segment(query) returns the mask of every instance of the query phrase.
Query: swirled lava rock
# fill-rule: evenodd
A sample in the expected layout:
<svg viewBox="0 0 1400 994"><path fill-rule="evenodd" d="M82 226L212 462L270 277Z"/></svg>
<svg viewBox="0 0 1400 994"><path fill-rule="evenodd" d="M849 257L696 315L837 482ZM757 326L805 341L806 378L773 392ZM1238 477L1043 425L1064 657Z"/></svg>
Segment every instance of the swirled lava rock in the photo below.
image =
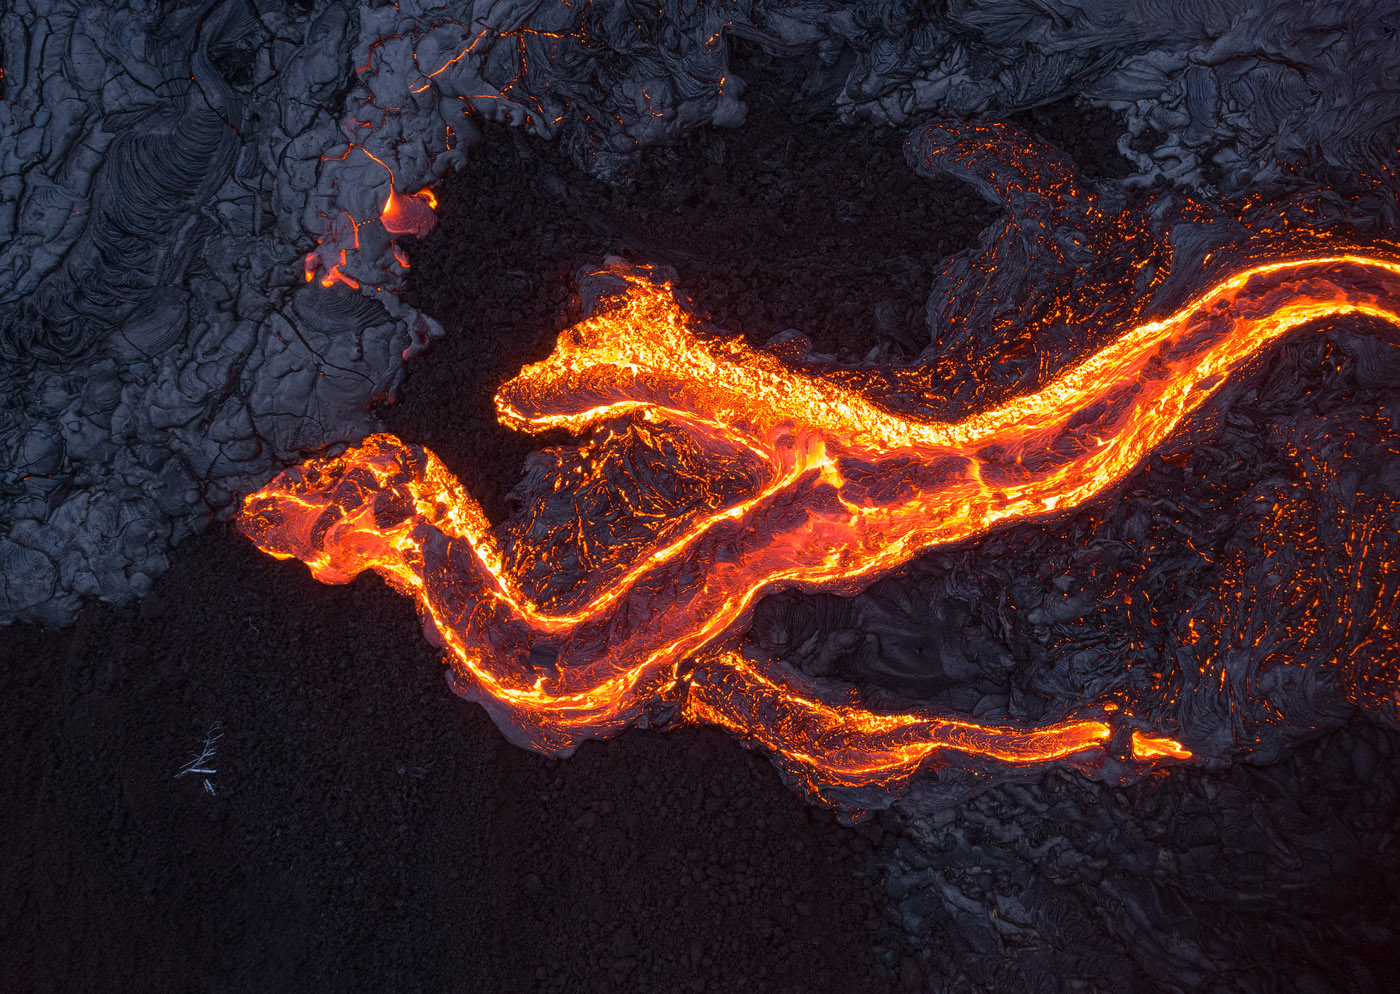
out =
<svg viewBox="0 0 1400 994"><path fill-rule="evenodd" d="M899 922L949 989L1005 990L1278 989L1277 962L1299 990L1372 989L1396 937L1385 925L1388 837L1371 812L1395 809L1394 754L1376 726L1396 723L1397 510L1394 309L1398 49L1390 3L1150 2L713 2L648 6L621 0L416 0L366 5L300 0L198 5L16 0L0 12L0 618L66 623L84 595L120 603L147 590L172 544L259 487L242 524L276 554L302 556L327 580L376 568L421 602L429 634L449 648L455 690L482 702L515 740L556 753L630 723L712 722L769 751L790 781L851 812L900 800L879 868ZM963 123L919 128L907 150L919 175L953 174L1005 208L978 250L949 258L928 292L929 349L912 364L841 366L790 341L763 351L691 326L648 278L606 272L644 313L611 355L585 326L503 395L505 420L590 433L533 461L521 514L492 525L431 453L377 435L373 411L443 328L404 300L413 242L433 227L434 183L468 163L486 120L558 142L589 173L625 185L644 150L700 126L740 126L745 84L730 61L736 38L776 69L792 106L887 124L936 113ZM1138 169L1120 183L1086 184L1065 159L988 120L1070 97L1122 114L1121 150ZM706 390L641 348L659 330ZM1290 745L1350 721L1305 764ZM1319 872L1340 887L1316 908L1304 905ZM1254 916L1268 924L1243 933L1198 924ZM349 452L272 476L335 442ZM1171 766L1150 792L1116 783ZM1209 208L1180 191L1239 199Z"/></svg>
<svg viewBox="0 0 1400 994"><path fill-rule="evenodd" d="M1138 185L1159 178L1234 193L1262 180L1364 198L1372 224L1394 223L1393 176L1386 165L1400 113L1384 84L1398 69L1384 2L1283 8L1258 0L1183 5L1080 2L1036 12L1010 0L938 6L881 0L828 4L743 1L648 7L617 0L539 4L530 0L432 0L376 5L326 2L217 3L211 9L20 0L0 15L0 358L0 564L0 620L68 621L84 594L119 602L146 591L172 543L230 509L232 497L308 451L374 430L373 403L393 398L405 357L418 356L443 329L401 296L411 257L403 242L432 228L432 183L465 165L487 119L558 141L589 172L624 184L643 150L699 126L742 124L744 83L729 65L733 38L780 59L796 103L890 124L918 113L1003 114L1073 95L1122 112Z"/></svg>

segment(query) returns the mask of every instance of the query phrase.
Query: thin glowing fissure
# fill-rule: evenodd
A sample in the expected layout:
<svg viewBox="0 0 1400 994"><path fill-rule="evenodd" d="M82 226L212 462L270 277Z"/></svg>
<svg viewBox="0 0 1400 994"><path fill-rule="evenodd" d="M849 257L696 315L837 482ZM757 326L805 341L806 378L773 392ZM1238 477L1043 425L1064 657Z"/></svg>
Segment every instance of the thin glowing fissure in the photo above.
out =
<svg viewBox="0 0 1400 994"><path fill-rule="evenodd" d="M614 733L660 702L678 702L682 719L720 725L771 750L815 788L898 782L936 752L953 750L1005 763L1037 763L1104 748L1114 733L1109 707L1089 707L1070 720L1034 729L998 728L932 715L883 715L795 690L795 674L715 647L742 628L757 597L784 584L851 593L925 549L974 537L992 527L1074 507L1121 480L1246 362L1289 330L1324 319L1361 314L1400 328L1400 264L1360 255L1332 255L1259 265L1223 281L1167 318L1135 325L1039 390L953 423L893 412L836 382L797 370L769 352L697 334L665 288L636 279L624 305L565 331L548 360L525 368L496 395L501 422L526 431L595 429L595 438L559 467L554 492L587 496L606 486L609 461L626 442L617 424L647 424L681 434L701 467L714 465L745 484L703 484L703 498L634 493L625 501L651 501L637 528L603 548L579 552L577 584L557 588L560 547L537 537L550 531L528 514L493 531L480 506L433 454L383 434L336 458L313 460L279 477L245 502L238 524L265 552L304 560L324 582L344 582L371 568L418 601L429 635L448 649L458 692L484 704L514 739L542 751L567 754L583 739ZM1130 755L1141 762L1191 758L1185 745L1134 730Z"/></svg>

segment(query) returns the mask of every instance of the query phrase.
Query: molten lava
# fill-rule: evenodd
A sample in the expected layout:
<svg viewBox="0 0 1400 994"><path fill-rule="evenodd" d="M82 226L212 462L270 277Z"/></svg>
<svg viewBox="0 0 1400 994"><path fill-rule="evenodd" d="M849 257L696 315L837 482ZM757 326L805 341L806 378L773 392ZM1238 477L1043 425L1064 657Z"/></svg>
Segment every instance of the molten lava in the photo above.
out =
<svg viewBox="0 0 1400 994"><path fill-rule="evenodd" d="M394 260L405 269L409 266L407 257L394 238L410 235L423 239L436 225L437 196L428 188L409 194L397 193L397 180L391 167L363 145L352 142L345 146L339 156L322 156L322 162L344 162L357 151L384 169L388 182L388 191L378 219L388 239ZM342 209L333 217L320 213L326 227L314 249L306 255L304 262L305 280L311 282L319 271L324 270L319 282L328 288L339 282L358 290L361 280L346 274L343 268L351 264L347 242L357 254L361 248L360 230L369 218L355 218ZM372 239L372 244L379 246L379 239Z"/></svg>
<svg viewBox="0 0 1400 994"><path fill-rule="evenodd" d="M934 755L951 751L1000 763L1032 764L1064 759L1090 766L1131 729L1131 747L1117 752L1142 763L1192 758L1186 745L1142 731L1116 702L1089 704L1067 720L1034 728L989 727L943 714L878 714L853 701L827 701L789 667L748 657L725 645L743 630L757 597L784 586L852 593L924 550L1080 505L1122 479L1252 357L1288 331L1329 318L1361 314L1400 328L1400 264L1341 253L1258 265L1222 281L1166 318L1136 324L1040 389L953 423L898 412L736 339L704 337L675 304L668 287L635 280L625 304L565 331L552 355L503 385L495 399L502 423L526 431L594 432L577 450L547 453L557 503L526 509L496 531L478 504L432 453L381 434L335 458L311 459L247 498L237 523L263 551L300 559L324 582L339 583L372 569L417 601L429 636L447 648L456 692L485 705L512 740L543 752L566 755L585 738L613 734L632 722L681 720L719 725L765 748L815 791L900 784ZM637 484L642 450L661 455L662 471ZM573 509L569 521L551 517L557 505Z"/></svg>
<svg viewBox="0 0 1400 994"><path fill-rule="evenodd" d="M1135 729L1131 737L1131 747L1134 758L1143 761L1167 757L1179 759L1190 759L1193 754L1179 743L1170 738L1149 736Z"/></svg>
<svg viewBox="0 0 1400 994"><path fill-rule="evenodd" d="M437 205L436 196L429 190L423 190L411 195L396 195L391 187L386 203L380 216L381 223L388 232L395 235L413 235L420 238L425 237L437 223L433 210Z"/></svg>

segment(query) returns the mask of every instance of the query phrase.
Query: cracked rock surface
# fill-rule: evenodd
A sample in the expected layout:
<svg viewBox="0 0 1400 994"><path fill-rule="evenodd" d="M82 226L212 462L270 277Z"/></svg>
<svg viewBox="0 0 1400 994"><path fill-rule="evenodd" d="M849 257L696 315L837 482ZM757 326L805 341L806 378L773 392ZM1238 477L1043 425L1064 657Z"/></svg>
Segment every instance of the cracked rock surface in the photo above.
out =
<svg viewBox="0 0 1400 994"><path fill-rule="evenodd" d="M171 550L289 462L385 425L434 449L469 479L497 519L530 444L494 433L489 394L580 313L570 274L614 251L674 266L717 325L765 341L796 327L831 362L958 354L936 401L959 411L1032 384L1042 367L1093 342L1043 325L1029 355L1003 355L987 330L1019 306L1034 325L1037 288L1142 261L1046 239L1071 230L1102 240L1087 217L1000 197L976 161L914 171L888 137L935 116L1017 118L1031 130L1087 120L1123 157L1097 149L1100 197L1143 209L1143 248L1177 261L1152 300L1168 308L1215 249L1293 219L1364 241L1394 231L1399 52L1394 4L1154 3L691 3L157 3L12 2L0 23L0 622L70 623L84 599L116 649L86 635L16 629L12 694L26 705L6 744L18 762L5 838L42 873L8 881L3 944L35 987L209 987L238 953L246 986L267 990L426 989L649 989L696 976L702 990L767 989L1383 991L1394 972L1400 874L1389 840L1400 808L1387 645L1353 621L1357 594L1393 606L1397 441L1395 352L1345 330L1280 347L1108 504L925 558L852 599L775 595L759 607L750 639L816 678L858 686L871 701L1035 721L1067 696L1157 688L1162 716L1233 762L1115 786L1057 772L992 788L932 777L853 837L780 805L739 824L775 787L729 743L699 746L693 758L637 759L651 790L593 768L493 756L481 716L384 714L380 683L345 679L345 661L411 671L425 652L406 607L366 579L347 594L291 584L231 611L227 583L268 581L256 562L215 557L162 582ZM234 752L225 795L195 816L151 772L185 740L188 708L224 714ZM158 899L176 910L104 960L96 954L118 909ZM401 763L370 770L324 745L353 725L367 755L419 728ZM428 872L469 821L490 826L447 880ZM462 966L460 933L492 934L500 951ZM1252 206L1206 217L1186 203L1245 194ZM431 185L440 193L441 228L414 194ZM310 734L272 719L297 700ZM1277 722L1246 702L1261 694L1289 718ZM383 838L410 837L410 860Z"/></svg>
<svg viewBox="0 0 1400 994"><path fill-rule="evenodd" d="M15 706L0 735L7 756L0 809L0 969L33 990L516 991L1078 991L1388 991L1395 974L1400 877L1391 836L1400 817L1399 732L1349 702L1316 739L1262 726L1260 751L1220 769L1174 769L1123 788L1057 772L978 791L949 780L851 830L784 790L767 762L707 730L629 733L558 763L508 746L482 713L447 694L410 603L368 575L345 587L324 587L216 525L181 548L140 605L89 604L67 630L16 624L0 634L4 694ZM645 158L628 190L586 176L561 150L489 121L469 170L441 186L440 223L413 258L412 303L448 330L423 361L409 364L398 403L379 412L389 429L433 447L500 519L534 441L500 429L490 410L495 385L545 354L582 308L573 274L612 253L674 266L717 325L764 342L797 326L817 351L855 365L871 353L911 358L937 342L928 320L931 286L967 274L1007 217L958 179L918 177L903 161L907 128L792 117L785 63L740 37L733 69L750 82L744 130L704 129ZM1360 512L1394 496L1388 461L1370 462L1364 480L1334 479L1313 464L1376 458L1395 438L1393 379L1364 335L1343 327L1281 346L1177 448L1161 451L1116 501L1047 527L1034 523L920 562L851 602L767 600L751 636L809 673L898 698L1031 711L1072 688L1120 678L1114 637L1173 647L1194 606L1226 590L1246 592L1218 630L1248 632L1291 604L1246 595L1279 565L1328 565ZM1117 115L1068 102L1016 116L1100 180L1133 172L1114 152ZM212 795L174 775L215 718L224 725ZM986 342L996 389L1010 390L1040 367ZM1187 721L1205 729L1234 714L1215 697ZM1188 646L1229 654L1226 687L1254 645ZM946 321L942 349L977 345L966 324ZM948 405L970 402L982 378L950 379ZM1293 529L1269 545L1271 502ZM1144 585L1159 608L1118 599ZM1042 334L1044 350L1080 345Z"/></svg>
<svg viewBox="0 0 1400 994"><path fill-rule="evenodd" d="M432 218L415 193L468 164L484 124L497 121L560 144L580 167L617 183L633 180L642 153L699 127L737 128L746 116L744 75L730 66L735 46L753 46L782 73L791 106L886 124L921 114L1004 115L1074 95L1122 114L1120 149L1134 161L1128 184L1164 178L1211 192L1235 192L1261 182L1350 181L1390 191L1385 165L1397 124L1395 14L1388 4L1280 5L1251 0L1182 4L1078 2L1032 11L1015 2L927 4L871 0L834 4L753 2L644 5L627 0L338 3L316 1L87 4L18 0L0 16L0 359L0 619L67 623L84 595L121 603L148 590L174 545L302 453L358 438L378 424L370 406L394 396L404 365L443 333L439 320L405 302L406 238L427 232Z"/></svg>
<svg viewBox="0 0 1400 994"><path fill-rule="evenodd" d="M372 423L365 404L394 382L409 335L376 301L324 289L299 278L301 202L281 110L319 97L323 105L287 122L313 162L337 131L334 94L342 82L341 40L355 19L337 6L310 18L291 9L260 12L239 4L211 6L31 4L22 0L0 17L6 87L0 106L0 414L0 618L65 623L86 594L118 603L143 594L166 567L169 546L202 527L241 491L300 453L352 437Z"/></svg>

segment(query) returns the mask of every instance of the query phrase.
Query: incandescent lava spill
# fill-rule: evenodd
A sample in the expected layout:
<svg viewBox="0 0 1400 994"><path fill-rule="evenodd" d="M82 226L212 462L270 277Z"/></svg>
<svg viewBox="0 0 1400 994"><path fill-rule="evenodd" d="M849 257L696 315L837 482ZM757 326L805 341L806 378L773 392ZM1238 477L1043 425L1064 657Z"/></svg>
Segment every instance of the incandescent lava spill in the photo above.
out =
<svg viewBox="0 0 1400 994"><path fill-rule="evenodd" d="M757 599L783 587L853 594L926 550L968 541L1001 526L1047 518L1105 496L1244 368L1281 337L1345 317L1394 340L1400 325L1400 265L1380 253L1320 249L1310 246L1251 261L1210 279L1166 316L1143 320L1140 302L1094 348L1031 389L984 405L958 420L938 420L917 404L929 370L895 365L851 375L711 332L676 305L669 283L645 268L612 267L621 303L563 332L552 355L503 385L495 398L501 423L526 432L568 431L583 440L538 454L529 468L533 499L498 527L433 453L382 433L335 457L311 459L245 499L237 526L276 558L300 558L322 582L342 583L369 569L417 601L428 637L446 649L454 691L483 705L511 741L556 756L631 725L714 724L768 751L789 780L849 814L888 804L917 772L951 762L991 773L1059 761L1104 778L1125 779L1156 763L1213 761L1221 745L1173 739L1160 692L1067 701L1058 720L1025 728L932 711L889 712L740 644ZM1393 684L1394 661L1387 651L1363 671L1336 658L1334 679L1359 688ZM1388 611L1374 591L1354 619L1386 642ZM1014 204L1021 179L1003 169L996 195ZM1058 309L1102 314L1102 301L1066 299ZM1119 289L1125 300L1144 293L1140 285ZM1050 189L1048 194L1083 199L1079 191Z"/></svg>

